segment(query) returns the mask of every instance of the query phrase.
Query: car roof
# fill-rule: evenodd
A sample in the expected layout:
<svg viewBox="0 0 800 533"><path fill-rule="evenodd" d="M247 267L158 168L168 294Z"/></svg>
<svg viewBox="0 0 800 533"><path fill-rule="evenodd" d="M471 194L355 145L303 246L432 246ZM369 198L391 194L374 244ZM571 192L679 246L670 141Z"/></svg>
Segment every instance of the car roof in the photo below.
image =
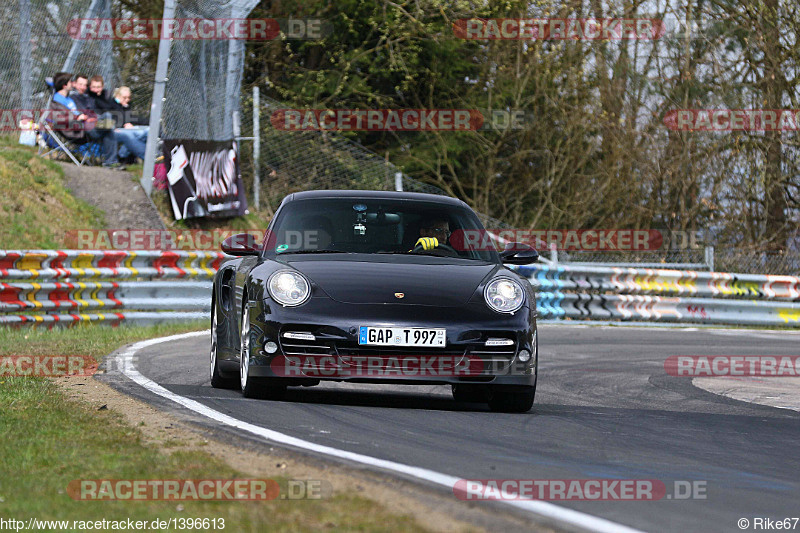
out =
<svg viewBox="0 0 800 533"><path fill-rule="evenodd" d="M452 197L442 195L423 193L399 191L359 190L313 190L293 193L287 196L283 199L282 204L299 200L329 198L349 198L356 199L363 198L420 201L429 202L458 206L467 207L467 204L460 200Z"/></svg>

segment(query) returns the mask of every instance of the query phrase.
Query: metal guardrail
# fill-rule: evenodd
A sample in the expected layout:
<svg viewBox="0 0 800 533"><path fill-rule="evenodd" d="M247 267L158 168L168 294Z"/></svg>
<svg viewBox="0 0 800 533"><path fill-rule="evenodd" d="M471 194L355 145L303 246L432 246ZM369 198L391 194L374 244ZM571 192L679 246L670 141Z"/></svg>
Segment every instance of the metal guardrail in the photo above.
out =
<svg viewBox="0 0 800 533"><path fill-rule="evenodd" d="M10 250L0 252L0 325L42 324L47 326L94 322L117 324L123 322L150 323L206 319L210 310L211 278L227 256L220 252L188 251L142 251Z"/></svg>
<svg viewBox="0 0 800 533"><path fill-rule="evenodd" d="M791 276L757 275L683 270L601 267L561 264L553 267L538 265L518 268L519 272L529 278L537 289L539 314L544 318L562 318L631 321L687 322L692 323L791 326L800 327L800 278Z"/></svg>
<svg viewBox="0 0 800 533"><path fill-rule="evenodd" d="M548 264L563 264L571 266L587 266L633 268L637 269L648 268L655 269L692 270L714 272L715 247L706 245L702 251L696 248L622 252L558 251L555 243L550 243ZM698 255L702 252L702 258Z"/></svg>
<svg viewBox="0 0 800 533"><path fill-rule="evenodd" d="M0 280L35 279L39 280L66 279L167 278L211 278L227 256L221 252L193 251L128 251L116 250L108 251L76 250L0 250Z"/></svg>
<svg viewBox="0 0 800 533"><path fill-rule="evenodd" d="M750 297L760 299L781 299L800 302L800 278L793 276L741 274L687 270L607 267L567 264L555 266L520 267L520 272L530 277L541 290L582 291L608 291L623 294L649 294L673 296L702 296L716 298L737 298Z"/></svg>
<svg viewBox="0 0 800 533"><path fill-rule="evenodd" d="M141 281L137 282L86 282L64 283L55 282L33 283L3 283L1 291L0 312L63 311L81 312L114 309L132 309L148 311L177 310L196 310L208 302L212 283L205 281Z"/></svg>
<svg viewBox="0 0 800 533"><path fill-rule="evenodd" d="M22 251L0 251L0 324L16 325L30 323L50 325L86 322L154 322L205 319L210 311L211 278L227 255L217 252L101 251L49 250ZM541 318L755 325L800 327L800 277L641 268L624 268L562 264L552 266L540 265L518 267L517 271L530 279L538 291L537 307Z"/></svg>

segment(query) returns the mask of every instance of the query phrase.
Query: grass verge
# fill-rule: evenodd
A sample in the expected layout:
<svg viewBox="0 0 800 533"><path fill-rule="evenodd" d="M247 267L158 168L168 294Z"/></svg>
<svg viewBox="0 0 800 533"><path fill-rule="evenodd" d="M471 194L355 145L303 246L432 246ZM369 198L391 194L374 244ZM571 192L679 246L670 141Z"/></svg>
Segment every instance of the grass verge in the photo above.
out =
<svg viewBox="0 0 800 533"><path fill-rule="evenodd" d="M52 381L40 378L0 376L0 447L5 451L0 456L0 517L27 521L31 517L47 520L145 520L179 518L223 518L228 531L315 531L319 530L378 531L418 531L421 527L409 518L389 513L373 501L352 494L336 494L325 500L277 500L265 502L238 502L74 501L65 491L70 480L91 479L224 479L248 477L201 451L176 451L167 455L143 443L139 429L128 426L117 413L107 410L98 411L87 404L67 398ZM66 330L0 329L0 355L88 355L98 359L122 345L144 339L200 329L203 324L141 327L78 327ZM288 479L276 478L284 493Z"/></svg>
<svg viewBox="0 0 800 533"><path fill-rule="evenodd" d="M59 165L38 156L34 148L18 145L12 137L0 136L0 189L3 193L0 197L0 241L3 249L57 248L63 245L66 231L78 227L94 229L103 227L103 215L99 210L72 196L66 187L63 172Z"/></svg>

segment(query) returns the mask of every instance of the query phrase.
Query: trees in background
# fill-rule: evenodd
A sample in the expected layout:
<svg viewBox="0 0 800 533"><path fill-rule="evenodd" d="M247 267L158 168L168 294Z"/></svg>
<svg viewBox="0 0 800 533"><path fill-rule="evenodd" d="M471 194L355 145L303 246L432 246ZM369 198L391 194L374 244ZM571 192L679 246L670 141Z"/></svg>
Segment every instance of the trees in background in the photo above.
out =
<svg viewBox="0 0 800 533"><path fill-rule="evenodd" d="M401 166L407 174L461 197L477 209L521 228L599 228L644 227L704 231L715 245L776 250L797 247L800 205L797 132L732 131L724 132L677 131L666 127L664 116L677 109L798 109L799 7L789 0L566 0L496 0L488 2L465 0L263 0L250 16L256 18L322 17L332 25L332 34L319 41L288 40L247 43L244 84L259 84L268 95L299 108L411 108L525 110L528 119L526 129L459 132L351 132L345 134ZM453 33L453 22L471 17L558 18L644 18L665 20L665 35L653 40L462 40ZM150 17L163 2L122 0L128 10Z"/></svg>

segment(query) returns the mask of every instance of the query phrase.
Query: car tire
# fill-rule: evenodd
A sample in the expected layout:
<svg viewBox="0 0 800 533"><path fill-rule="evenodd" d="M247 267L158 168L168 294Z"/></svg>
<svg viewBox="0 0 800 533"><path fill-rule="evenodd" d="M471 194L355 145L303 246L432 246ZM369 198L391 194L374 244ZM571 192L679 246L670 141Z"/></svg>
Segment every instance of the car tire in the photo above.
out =
<svg viewBox="0 0 800 533"><path fill-rule="evenodd" d="M523 413L529 411L533 406L535 394L535 386L522 388L505 388L501 386L492 389L488 401L490 409L496 412Z"/></svg>
<svg viewBox="0 0 800 533"><path fill-rule="evenodd" d="M488 399L488 392L485 385L465 384L453 384L451 386L453 398L456 402L469 403L486 403Z"/></svg>
<svg viewBox="0 0 800 533"><path fill-rule="evenodd" d="M249 370L251 334L250 336L249 307L245 296L245 302L242 313L242 327L240 337L240 387L244 398L280 400L284 397L286 390L286 385L275 379L251 376Z"/></svg>
<svg viewBox="0 0 800 533"><path fill-rule="evenodd" d="M211 336L210 359L210 382L212 387L224 389L232 389L238 386L237 380L233 377L229 377L223 376L220 372L218 362L218 327L217 318L216 299L213 297L212 302Z"/></svg>

